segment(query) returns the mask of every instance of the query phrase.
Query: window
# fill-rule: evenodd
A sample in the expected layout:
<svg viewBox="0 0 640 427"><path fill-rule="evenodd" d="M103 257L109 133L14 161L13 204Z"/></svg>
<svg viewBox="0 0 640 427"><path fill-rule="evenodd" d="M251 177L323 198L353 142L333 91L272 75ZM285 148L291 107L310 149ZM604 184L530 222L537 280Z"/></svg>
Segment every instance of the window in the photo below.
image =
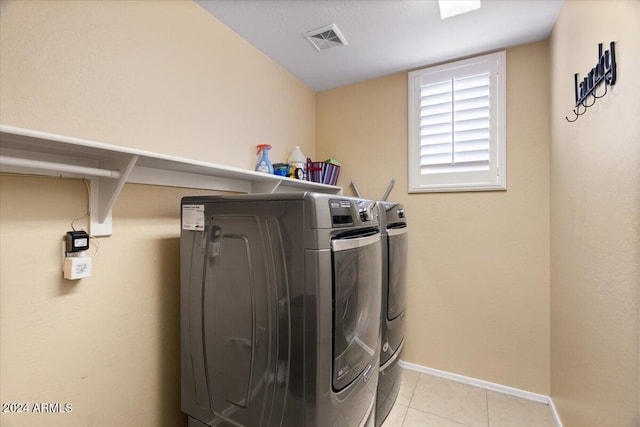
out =
<svg viewBox="0 0 640 427"><path fill-rule="evenodd" d="M408 110L409 120L409 192L485 191L506 189L506 170L505 55L503 51L470 59L428 68L409 73L409 106Z"/></svg>

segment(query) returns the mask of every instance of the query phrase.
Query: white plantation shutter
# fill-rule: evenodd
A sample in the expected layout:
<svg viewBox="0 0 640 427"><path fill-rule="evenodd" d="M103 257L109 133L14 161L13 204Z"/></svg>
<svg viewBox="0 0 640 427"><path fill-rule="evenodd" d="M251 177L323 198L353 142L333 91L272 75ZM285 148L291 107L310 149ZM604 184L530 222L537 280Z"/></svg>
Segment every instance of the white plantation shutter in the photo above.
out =
<svg viewBox="0 0 640 427"><path fill-rule="evenodd" d="M420 102L420 142L421 156L420 165L422 174L462 171L489 170L489 135L490 131L489 112L489 74L482 74L462 79L453 79L443 82L422 86Z"/></svg>
<svg viewBox="0 0 640 427"><path fill-rule="evenodd" d="M499 53L409 73L409 146L410 192L431 191L459 191L505 189L504 106L504 76L504 52Z"/></svg>

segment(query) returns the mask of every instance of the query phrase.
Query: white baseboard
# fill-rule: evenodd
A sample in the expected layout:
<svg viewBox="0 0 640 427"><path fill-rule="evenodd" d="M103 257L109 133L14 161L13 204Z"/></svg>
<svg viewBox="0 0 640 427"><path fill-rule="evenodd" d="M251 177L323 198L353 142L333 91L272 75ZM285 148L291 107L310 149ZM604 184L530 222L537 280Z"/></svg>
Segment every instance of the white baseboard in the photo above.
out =
<svg viewBox="0 0 640 427"><path fill-rule="evenodd" d="M552 399L548 396L527 391L507 386L486 381L453 373L406 362L402 360L399 363L403 368L427 374L470 385L488 390L513 396L532 401L549 405L556 427L563 427L562 423Z"/></svg>
<svg viewBox="0 0 640 427"><path fill-rule="evenodd" d="M563 425L560 417L556 407L551 397L549 397L549 404L556 427L563 427Z"/></svg>

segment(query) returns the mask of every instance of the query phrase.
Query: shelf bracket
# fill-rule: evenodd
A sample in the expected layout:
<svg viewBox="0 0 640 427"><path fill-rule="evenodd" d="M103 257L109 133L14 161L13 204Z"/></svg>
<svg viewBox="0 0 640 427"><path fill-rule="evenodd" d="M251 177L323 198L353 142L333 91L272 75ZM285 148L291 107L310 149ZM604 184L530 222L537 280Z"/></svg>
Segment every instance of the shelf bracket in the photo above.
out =
<svg viewBox="0 0 640 427"><path fill-rule="evenodd" d="M268 181L252 181L251 184L251 190L250 188L251 193L275 193L282 181L274 180L270 182Z"/></svg>
<svg viewBox="0 0 640 427"><path fill-rule="evenodd" d="M90 178L91 193L90 194L90 210L91 214L90 225L90 234L93 236L108 236L112 234L112 209L114 204L135 164L138 159L137 155L130 155L102 163L101 166L120 171L120 175L117 179L112 178L102 177Z"/></svg>

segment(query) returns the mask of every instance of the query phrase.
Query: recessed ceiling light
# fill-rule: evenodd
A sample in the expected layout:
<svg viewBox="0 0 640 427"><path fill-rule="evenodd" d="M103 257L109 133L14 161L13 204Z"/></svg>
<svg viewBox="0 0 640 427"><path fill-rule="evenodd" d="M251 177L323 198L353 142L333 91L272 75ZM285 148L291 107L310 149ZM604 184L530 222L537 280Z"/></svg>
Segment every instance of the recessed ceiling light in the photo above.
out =
<svg viewBox="0 0 640 427"><path fill-rule="evenodd" d="M481 8L481 0L438 0L440 11L441 19L443 20L450 17L466 13Z"/></svg>

